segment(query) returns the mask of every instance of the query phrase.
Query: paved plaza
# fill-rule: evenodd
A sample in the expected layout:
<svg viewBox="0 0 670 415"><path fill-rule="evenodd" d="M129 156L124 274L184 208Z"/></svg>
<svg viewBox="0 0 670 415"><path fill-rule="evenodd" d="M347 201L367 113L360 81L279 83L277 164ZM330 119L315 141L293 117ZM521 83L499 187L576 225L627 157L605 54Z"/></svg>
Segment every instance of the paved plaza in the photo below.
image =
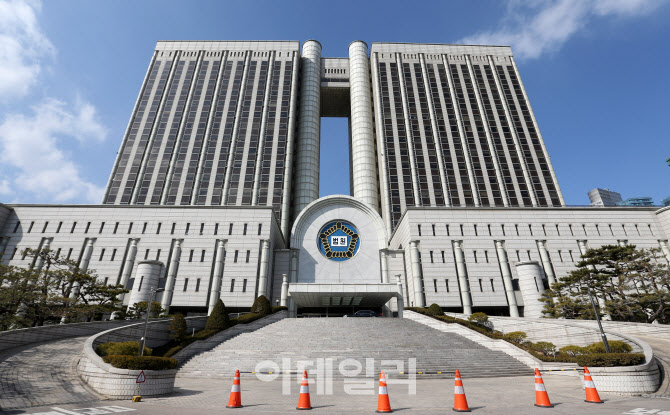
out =
<svg viewBox="0 0 670 415"><path fill-rule="evenodd" d="M35 343L20 347L10 349L0 353L0 410L53 404L93 402L99 400L99 396L84 384L76 374L76 365L80 357L80 353L87 336L43 343Z"/></svg>
<svg viewBox="0 0 670 415"><path fill-rule="evenodd" d="M242 398L243 408L235 410L225 408L228 401L231 381L203 379L178 379L176 393L171 396L145 399L140 404L128 401L103 401L78 404L65 404L6 411L9 414L81 414L94 415L124 411L138 414L203 414L229 412L272 414L283 413L294 413L298 398L298 383L292 383L292 394L282 395L282 381L264 382L251 378L253 374L242 375ZM476 414L647 414L665 415L670 414L670 398L627 397L601 394L605 404L589 404L584 402L584 394L579 377L548 375L544 378L551 401L556 406L551 409L534 407L534 376L495 378L463 379L470 409ZM453 399L453 380L425 379L417 381L417 395L409 395L407 385L394 384L392 378L388 387L392 409L403 414L437 414L452 413ZM344 393L345 386L351 387L352 383L341 380L334 380L332 395L320 395L316 393L316 385L311 386L313 412L319 414L359 414L374 413L377 404L376 385L362 388L359 382L357 389L367 394L352 395Z"/></svg>

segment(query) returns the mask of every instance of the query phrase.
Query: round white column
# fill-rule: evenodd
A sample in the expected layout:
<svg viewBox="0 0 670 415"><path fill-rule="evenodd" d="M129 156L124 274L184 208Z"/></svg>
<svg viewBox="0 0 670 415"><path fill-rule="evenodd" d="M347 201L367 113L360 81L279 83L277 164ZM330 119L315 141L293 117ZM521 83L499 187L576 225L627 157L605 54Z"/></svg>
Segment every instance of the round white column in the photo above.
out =
<svg viewBox="0 0 670 415"><path fill-rule="evenodd" d="M290 270L290 283L298 283L298 275L297 271L298 263L297 253L296 249L291 251ZM288 305L288 316L293 318L297 318L297 306L294 300L289 296Z"/></svg>
<svg viewBox="0 0 670 415"><path fill-rule="evenodd" d="M519 312L512 281L512 277L507 254L504 246L504 242L500 240L496 240L495 243L496 249L500 267L509 308L510 316L513 317L519 317Z"/></svg>
<svg viewBox="0 0 670 415"><path fill-rule="evenodd" d="M215 262L214 269L212 289L210 294L208 310L208 316L212 312L214 308L220 297L220 293L221 289L224 266L225 240L218 240L217 244Z"/></svg>
<svg viewBox="0 0 670 415"><path fill-rule="evenodd" d="M136 257L138 240L132 238L126 259L124 262L123 267L121 278L119 283L123 288L127 288L128 282L134 266L134 262ZM123 294L119 297L122 302L127 294Z"/></svg>
<svg viewBox="0 0 670 415"><path fill-rule="evenodd" d="M378 212L378 192L375 156L375 147L373 135L373 125L368 48L365 42L359 40L352 42L349 46L349 70L351 119L351 153L353 196L370 205Z"/></svg>
<svg viewBox="0 0 670 415"><path fill-rule="evenodd" d="M472 314L472 301L470 296L467 269L465 263L465 259L462 247L462 241L453 241L453 245L456 261L457 273L459 282L461 299L463 306L463 313L467 315Z"/></svg>
<svg viewBox="0 0 670 415"><path fill-rule="evenodd" d="M264 239L261 243L260 265L259 274L259 279L258 290L257 295L269 297L267 294L269 260L268 262L269 252L269 241Z"/></svg>
<svg viewBox="0 0 670 415"><path fill-rule="evenodd" d="M161 307L167 311L168 311L171 304L178 269L180 260L181 250L181 240L175 240L170 262L168 272L165 288L165 292L163 294L161 303Z"/></svg>
<svg viewBox="0 0 670 415"><path fill-rule="evenodd" d="M40 256L38 251L38 256L37 256L35 264L34 269L38 271L42 269L43 265L43 259L41 255ZM45 239L40 250L41 251L46 251L50 249L50 245L52 240L52 238L45 238ZM4 253L4 249L0 250L0 254Z"/></svg>
<svg viewBox="0 0 670 415"><path fill-rule="evenodd" d="M556 280L553 269L551 259L549 255L548 250L546 246L546 241L540 239L537 243L542 263L544 270L548 280L549 284L555 284Z"/></svg>
<svg viewBox="0 0 670 415"><path fill-rule="evenodd" d="M419 253L417 241L410 241L410 256L413 280L414 292L414 306L419 307L425 307L425 303L423 295L423 286L421 266L419 257Z"/></svg>
<svg viewBox="0 0 670 415"><path fill-rule="evenodd" d="M287 306L288 302L288 289L289 287L288 278L287 274L282 274L282 283L280 301L280 306Z"/></svg>
<svg viewBox="0 0 670 415"><path fill-rule="evenodd" d="M524 317L531 318L538 318L542 317L543 304L539 300L543 293L545 292L542 280L544 273L540 263L536 261L526 261L515 264L519 281L519 285L524 301Z"/></svg>
<svg viewBox="0 0 670 415"><path fill-rule="evenodd" d="M396 277L397 289L397 294L396 294L398 313L398 318L403 318L404 302L403 300L402 289L401 275L397 273Z"/></svg>
<svg viewBox="0 0 670 415"><path fill-rule="evenodd" d="M301 64L301 94L298 118L299 119L296 163L295 161L294 202L293 216L297 217L303 208L319 197L320 124L321 44L315 40L308 40L303 44Z"/></svg>
<svg viewBox="0 0 670 415"><path fill-rule="evenodd" d="M164 264L160 261L149 260L151 261L142 261L138 262L134 285L130 295L129 304L128 302L129 309L133 304L144 301L149 302L151 295L151 289L157 289L160 275L163 265Z"/></svg>

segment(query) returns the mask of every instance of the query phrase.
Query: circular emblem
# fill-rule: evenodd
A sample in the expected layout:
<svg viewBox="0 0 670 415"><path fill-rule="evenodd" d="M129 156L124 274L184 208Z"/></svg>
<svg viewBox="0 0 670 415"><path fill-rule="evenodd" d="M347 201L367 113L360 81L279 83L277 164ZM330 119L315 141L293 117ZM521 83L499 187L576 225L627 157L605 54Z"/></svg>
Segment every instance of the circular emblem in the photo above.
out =
<svg viewBox="0 0 670 415"><path fill-rule="evenodd" d="M317 244L320 252L328 259L339 262L348 260L354 257L358 251L360 246L360 241L358 233L355 227L351 224L345 221L333 221L322 227L319 233Z"/></svg>

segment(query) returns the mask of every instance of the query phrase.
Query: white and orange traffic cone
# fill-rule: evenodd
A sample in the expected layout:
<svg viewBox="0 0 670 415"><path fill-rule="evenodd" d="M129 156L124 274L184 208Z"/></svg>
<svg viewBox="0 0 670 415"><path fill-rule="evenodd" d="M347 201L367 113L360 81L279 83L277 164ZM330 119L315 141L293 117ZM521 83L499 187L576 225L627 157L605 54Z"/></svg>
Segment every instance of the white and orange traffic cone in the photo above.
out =
<svg viewBox="0 0 670 415"><path fill-rule="evenodd" d="M553 407L549 399L540 371L535 367L535 381L536 401L535 406L540 407Z"/></svg>
<svg viewBox="0 0 670 415"><path fill-rule="evenodd" d="M470 412L471 410L469 409L461 377L459 370L456 370L455 375L455 387L454 406L453 410L457 412Z"/></svg>
<svg viewBox="0 0 670 415"><path fill-rule="evenodd" d="M584 367L584 384L586 393L586 397L585 402L594 403L604 403L600 398L588 369L585 365Z"/></svg>
<svg viewBox="0 0 670 415"><path fill-rule="evenodd" d="M301 383L299 398L297 409L300 410L310 410L312 409L311 405L309 387L308 380L308 376L306 371L304 371Z"/></svg>
<svg viewBox="0 0 670 415"><path fill-rule="evenodd" d="M378 413L388 413L392 412L391 405L390 407L390 402L387 389L386 376L383 370L380 373L379 387L378 402L378 407L376 411Z"/></svg>
<svg viewBox="0 0 670 415"><path fill-rule="evenodd" d="M235 374L227 408L242 408L241 400L240 377L240 373L238 369Z"/></svg>

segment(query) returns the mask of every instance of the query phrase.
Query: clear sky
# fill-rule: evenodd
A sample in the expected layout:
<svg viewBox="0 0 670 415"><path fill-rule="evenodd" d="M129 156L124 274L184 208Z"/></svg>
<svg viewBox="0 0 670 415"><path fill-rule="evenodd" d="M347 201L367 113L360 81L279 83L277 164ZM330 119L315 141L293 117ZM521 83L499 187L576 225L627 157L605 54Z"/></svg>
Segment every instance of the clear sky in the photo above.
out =
<svg viewBox="0 0 670 415"><path fill-rule="evenodd" d="M511 45L567 204L588 205L587 191L596 186L620 192L624 198L651 195L656 203L670 194L670 168L664 160L670 156L670 75L670 3L666 0L630 0L384 1L166 1L22 1L0 0L0 201L7 203L99 203L157 40L320 40L325 57L346 57L349 43L353 40L399 42L496 44ZM348 166L347 119L322 119L322 168ZM349 177L321 174L321 195L349 193Z"/></svg>

